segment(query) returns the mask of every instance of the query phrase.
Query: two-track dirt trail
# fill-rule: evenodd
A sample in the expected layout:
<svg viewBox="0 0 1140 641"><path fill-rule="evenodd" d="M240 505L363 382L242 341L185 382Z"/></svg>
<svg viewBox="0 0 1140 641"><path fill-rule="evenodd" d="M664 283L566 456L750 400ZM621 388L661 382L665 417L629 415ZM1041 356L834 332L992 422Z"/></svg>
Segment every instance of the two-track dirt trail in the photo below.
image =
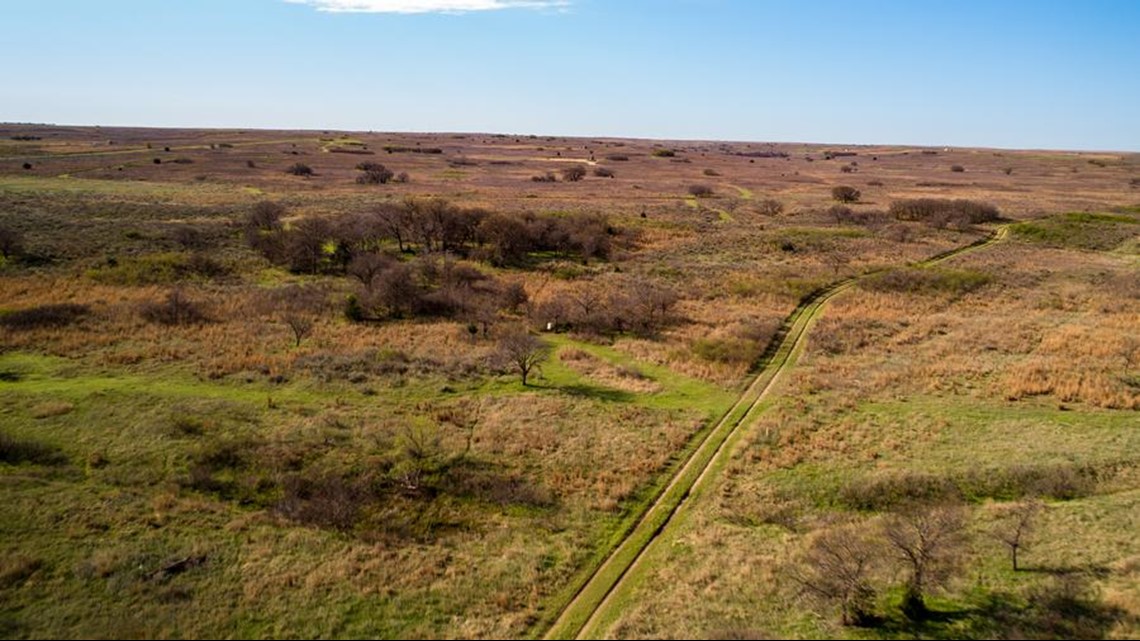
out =
<svg viewBox="0 0 1140 641"><path fill-rule="evenodd" d="M658 537L676 513L687 503L690 496L703 485L710 472L729 450L726 446L762 408L762 404L782 375L794 365L811 326L827 302L870 274L865 274L838 282L805 298L784 322L761 362L763 366L730 409L707 434L656 500L646 510L637 523L620 542L615 545L606 559L594 570L545 635L547 639L585 638L599 632L595 627L612 601L612 596L637 567L646 550ZM1006 237L1007 228L1003 225L985 238L916 263L920 266L929 266L994 243Z"/></svg>

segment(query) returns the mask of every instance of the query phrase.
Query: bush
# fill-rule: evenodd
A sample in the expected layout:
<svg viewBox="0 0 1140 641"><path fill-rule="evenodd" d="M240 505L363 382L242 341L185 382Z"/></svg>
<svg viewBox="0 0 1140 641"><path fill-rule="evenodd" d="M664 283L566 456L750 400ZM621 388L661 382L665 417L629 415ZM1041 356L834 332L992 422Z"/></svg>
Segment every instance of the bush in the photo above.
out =
<svg viewBox="0 0 1140 641"><path fill-rule="evenodd" d="M545 174L532 176L531 181L535 182L539 182L550 183L557 182L557 178L553 172L546 172Z"/></svg>
<svg viewBox="0 0 1140 641"><path fill-rule="evenodd" d="M992 276L983 272L940 268L928 268L906 267L891 270L876 274L860 281L860 286L871 291L929 294L947 293L953 295L962 295L978 289L993 281Z"/></svg>
<svg viewBox="0 0 1140 641"><path fill-rule="evenodd" d="M703 175L711 177L716 177L722 175L716 170L711 168L707 168L703 170Z"/></svg>
<svg viewBox="0 0 1140 641"><path fill-rule="evenodd" d="M888 212L898 220L919 221L941 228L951 224L963 225L984 223L998 220L1000 216L999 210L991 204L964 199L953 199L920 198L893 201Z"/></svg>
<svg viewBox="0 0 1140 641"><path fill-rule="evenodd" d="M782 213L784 209L783 205L779 200L769 199L760 200L755 207L757 212L763 215L772 216L778 215Z"/></svg>
<svg viewBox="0 0 1140 641"><path fill-rule="evenodd" d="M612 178L615 176L615 172L608 168L602 167L598 167L594 169L593 174L597 177Z"/></svg>
<svg viewBox="0 0 1140 641"><path fill-rule="evenodd" d="M665 157L670 158L676 156L675 150L664 148L661 148L653 150L652 155L655 157Z"/></svg>
<svg viewBox="0 0 1140 641"><path fill-rule="evenodd" d="M858 202L861 196L861 192L853 187L849 186L836 186L831 191L832 198L838 202L843 203L851 203Z"/></svg>
<svg viewBox="0 0 1140 641"><path fill-rule="evenodd" d="M700 198L712 196L714 192L713 188L707 185L701 184L693 184L688 187L688 193L692 196Z"/></svg>
<svg viewBox="0 0 1140 641"><path fill-rule="evenodd" d="M956 173L961 173L965 172L965 168L961 165L951 165L950 171Z"/></svg>
<svg viewBox="0 0 1140 641"><path fill-rule="evenodd" d="M144 319L150 322L166 325L180 325L201 324L207 322L209 318L200 304L187 297L181 290L175 289L170 292L164 301L145 303L141 309L141 314Z"/></svg>
<svg viewBox="0 0 1140 641"><path fill-rule="evenodd" d="M67 459L56 447L35 441L18 439L0 431L0 462L11 464L29 463L43 465L58 465L66 463Z"/></svg>
<svg viewBox="0 0 1140 641"><path fill-rule="evenodd" d="M610 154L605 157L608 161L620 162L629 161L629 156L624 154Z"/></svg>
<svg viewBox="0 0 1140 641"><path fill-rule="evenodd" d="M0 326L15 330L28 330L44 328L55 328L72 324L89 313L89 307L85 305L64 303L44 305L11 312L0 316Z"/></svg>
<svg viewBox="0 0 1140 641"><path fill-rule="evenodd" d="M356 184L385 184L392 180L394 176L394 172L377 163L364 163L372 166L362 171L364 172L356 178Z"/></svg>
<svg viewBox="0 0 1140 641"><path fill-rule="evenodd" d="M296 176L308 177L315 174L314 170L306 164L298 162L286 169L286 173Z"/></svg>
<svg viewBox="0 0 1140 641"><path fill-rule="evenodd" d="M562 173L563 179L568 182L577 182L583 179L588 174L586 167L581 165L577 165L565 168L563 168Z"/></svg>

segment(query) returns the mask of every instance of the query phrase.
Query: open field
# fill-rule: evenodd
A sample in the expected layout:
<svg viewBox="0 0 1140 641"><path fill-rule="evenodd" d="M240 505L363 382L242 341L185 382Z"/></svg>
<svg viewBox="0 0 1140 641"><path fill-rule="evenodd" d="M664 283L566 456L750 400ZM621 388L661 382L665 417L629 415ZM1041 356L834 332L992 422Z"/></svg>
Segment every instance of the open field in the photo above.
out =
<svg viewBox="0 0 1140 641"><path fill-rule="evenodd" d="M783 636L1134 636L1140 632L1140 550L1136 537L1140 475L1140 156L1127 154L361 132L161 130L0 125L0 242L0 335L0 633L6 637L530 637L546 635L577 589L638 521L753 381L784 320L813 290L861 275L813 319L795 362L626 580L586 633L599 636L676 637L758 633ZM809 608L790 577L809 542L844 523L875 532L900 504L914 500L964 503L969 532L965 568L928 600L938 616L917 626L898 615L898 571L876 568L875 626L843 627L827 608ZM1011 571L1001 546L986 535L1000 507L1034 495L1046 501L1021 571ZM549 355L522 383L505 345L522 327L546 341ZM1031 606L1036 594L1080 580L1069 619L1044 621ZM907 266L984 238L1000 224L1008 230L1001 242L925 267ZM924 209L914 199L966 200L995 206L1000 214L948 205ZM832 189L845 184L862 194L839 205Z"/></svg>

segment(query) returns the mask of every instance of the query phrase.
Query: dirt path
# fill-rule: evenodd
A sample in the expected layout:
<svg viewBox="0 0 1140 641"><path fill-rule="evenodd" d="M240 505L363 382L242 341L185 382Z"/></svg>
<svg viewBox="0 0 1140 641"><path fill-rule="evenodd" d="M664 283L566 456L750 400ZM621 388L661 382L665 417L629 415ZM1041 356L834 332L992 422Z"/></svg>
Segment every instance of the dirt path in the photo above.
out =
<svg viewBox="0 0 1140 641"><path fill-rule="evenodd" d="M792 367L805 342L808 331L826 303L858 282L866 274L841 281L806 298L786 319L761 362L763 366L733 406L707 434L659 497L650 505L636 525L613 548L610 554L585 581L544 637L548 639L586 638L599 632L596 628L615 601L613 596L630 575L637 571L644 553L707 478L718 462L723 462L730 439L734 442L741 432L740 428L762 409L761 405L784 372ZM933 265L1004 239L1008 229L1003 225L986 238L916 263L923 266Z"/></svg>

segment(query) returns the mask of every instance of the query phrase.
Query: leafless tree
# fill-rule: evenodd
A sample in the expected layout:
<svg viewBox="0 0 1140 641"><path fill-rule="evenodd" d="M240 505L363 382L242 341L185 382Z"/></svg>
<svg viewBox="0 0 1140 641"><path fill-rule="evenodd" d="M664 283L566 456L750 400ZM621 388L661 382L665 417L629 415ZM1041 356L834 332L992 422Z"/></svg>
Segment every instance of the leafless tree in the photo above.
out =
<svg viewBox="0 0 1140 641"><path fill-rule="evenodd" d="M401 253L407 252L412 233L412 216L410 211L405 207L391 203L385 203L378 206L374 212L377 223L384 234L397 241L398 247Z"/></svg>
<svg viewBox="0 0 1140 641"><path fill-rule="evenodd" d="M904 614L913 619L921 619L927 612L925 598L929 590L941 586L955 573L961 560L964 541L963 533L965 518L963 508L956 506L921 507L913 506L891 515L884 521L883 534L888 544L907 573L903 606Z"/></svg>
<svg viewBox="0 0 1140 641"><path fill-rule="evenodd" d="M524 327L513 327L504 332L498 340L498 350L501 357L519 372L523 386L528 385L528 378L533 369L540 366L549 356L549 345L531 334Z"/></svg>
<svg viewBox="0 0 1140 641"><path fill-rule="evenodd" d="M372 292L374 282L377 276L386 269L392 266L395 262L391 257L381 254L370 252L354 255L348 265L348 274L360 281L367 291Z"/></svg>
<svg viewBox="0 0 1140 641"><path fill-rule="evenodd" d="M1031 538L1037 517L1044 507L1042 501L1035 499L1030 499L1002 508L991 532L992 536L1003 544L1009 549L1012 568L1015 572L1019 570L1019 552L1029 548L1032 542Z"/></svg>
<svg viewBox="0 0 1140 641"><path fill-rule="evenodd" d="M303 340L311 335L315 325L314 318L299 312L285 312L281 318L290 329L294 335L296 348L300 346Z"/></svg>
<svg viewBox="0 0 1140 641"><path fill-rule="evenodd" d="M801 561L801 565L791 575L809 597L829 606L839 605L842 625L859 625L868 621L875 592L871 584L871 577L877 560L881 555L881 549L855 524L845 524L817 532L811 539Z"/></svg>
<svg viewBox="0 0 1140 641"><path fill-rule="evenodd" d="M326 257L325 247L332 234L332 229L330 224L326 219L313 217L304 219L298 222L289 231L286 249L290 267L295 272L317 273Z"/></svg>

